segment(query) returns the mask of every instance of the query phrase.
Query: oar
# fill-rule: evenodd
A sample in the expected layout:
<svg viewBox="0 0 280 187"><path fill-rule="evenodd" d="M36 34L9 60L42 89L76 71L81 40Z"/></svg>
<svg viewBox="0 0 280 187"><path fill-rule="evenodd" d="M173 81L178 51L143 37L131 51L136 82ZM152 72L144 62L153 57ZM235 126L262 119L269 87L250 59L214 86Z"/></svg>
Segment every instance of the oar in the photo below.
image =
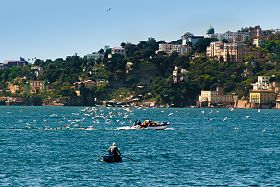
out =
<svg viewBox="0 0 280 187"><path fill-rule="evenodd" d="M137 161L134 159L130 158L123 155L120 155L123 157L129 159L133 161Z"/></svg>

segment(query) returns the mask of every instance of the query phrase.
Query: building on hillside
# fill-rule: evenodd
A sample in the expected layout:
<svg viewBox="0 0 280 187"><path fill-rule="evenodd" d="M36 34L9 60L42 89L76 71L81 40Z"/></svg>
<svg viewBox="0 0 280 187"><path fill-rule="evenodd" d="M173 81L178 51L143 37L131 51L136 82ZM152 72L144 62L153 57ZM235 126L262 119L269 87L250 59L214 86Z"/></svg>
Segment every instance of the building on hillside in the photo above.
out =
<svg viewBox="0 0 280 187"><path fill-rule="evenodd" d="M8 91L13 94L14 94L20 91L20 86L18 84L14 84L10 82L8 84Z"/></svg>
<svg viewBox="0 0 280 187"><path fill-rule="evenodd" d="M73 87L78 97L79 95L80 97L81 92L80 94L80 89L82 88L82 84L85 88L92 89L96 87L96 86L100 86L104 85L104 86L108 85L108 81L104 79L96 79L92 80L87 80L79 82L75 82L73 85Z"/></svg>
<svg viewBox="0 0 280 187"><path fill-rule="evenodd" d="M219 87L217 87L215 91L201 91L201 93L199 97L198 104L199 107L204 107L221 106L234 106L236 99L237 101L237 96L236 96L232 94L224 94L224 92L223 88Z"/></svg>
<svg viewBox="0 0 280 187"><path fill-rule="evenodd" d="M167 53L168 54L173 52L171 51L175 48L173 46L176 44L165 43L161 43L163 44L159 44L159 50L155 52L157 53L161 51Z"/></svg>
<svg viewBox="0 0 280 187"><path fill-rule="evenodd" d="M36 77L38 77L42 75L43 75L43 67L38 66L35 66L31 67L31 69L34 73Z"/></svg>
<svg viewBox="0 0 280 187"><path fill-rule="evenodd" d="M7 60L0 64L0 70L2 70L6 68L9 68L19 66L23 66L28 65L28 63L24 58L20 58L20 60Z"/></svg>
<svg viewBox="0 0 280 187"><path fill-rule="evenodd" d="M182 36L182 45L188 45L186 44L191 43L193 47L194 46L197 44L198 40L199 41L205 38L203 37L205 36L192 36L186 37Z"/></svg>
<svg viewBox="0 0 280 187"><path fill-rule="evenodd" d="M190 53L192 49L193 48L188 45L177 45L176 48L176 52L181 55L186 55Z"/></svg>
<svg viewBox="0 0 280 187"><path fill-rule="evenodd" d="M260 26L256 26L252 28L249 28L249 31L250 37L254 39L255 38L260 38L262 35L262 30Z"/></svg>
<svg viewBox="0 0 280 187"><path fill-rule="evenodd" d="M49 90L49 86L44 82L46 81L27 81L26 85L27 87L27 92L32 93L39 93L48 92Z"/></svg>
<svg viewBox="0 0 280 187"><path fill-rule="evenodd" d="M176 52L181 55L185 55L190 53L192 49L189 45L181 45L175 44L166 43L162 44L159 44L159 50L155 52L157 53L162 51L163 52L164 52L169 55L174 52Z"/></svg>
<svg viewBox="0 0 280 187"><path fill-rule="evenodd" d="M222 41L218 41L216 42L211 42L209 46L207 48L206 53L207 57L219 59L219 58L224 56L224 43Z"/></svg>
<svg viewBox="0 0 280 187"><path fill-rule="evenodd" d="M258 81L256 83L250 84L253 86L253 90L270 90L272 89L269 79L270 81L270 76L258 76Z"/></svg>
<svg viewBox="0 0 280 187"><path fill-rule="evenodd" d="M250 40L250 34L247 32L235 32L227 31L218 38L220 41L225 40L226 40L231 43L243 43L249 40Z"/></svg>
<svg viewBox="0 0 280 187"><path fill-rule="evenodd" d="M113 55L117 54L122 56L126 56L126 53L124 48L120 47L116 47L112 48L112 50L110 54L109 53L108 58L112 58Z"/></svg>
<svg viewBox="0 0 280 187"><path fill-rule="evenodd" d="M182 81L188 82L188 74L189 72L187 70L177 66L176 65L173 71L173 83L177 83L184 82Z"/></svg>
<svg viewBox="0 0 280 187"><path fill-rule="evenodd" d="M234 32L233 34L232 41L230 42L235 43L245 43L245 42L250 40L250 36L248 32Z"/></svg>
<svg viewBox="0 0 280 187"><path fill-rule="evenodd" d="M250 93L250 103L255 105L256 108L271 108L275 105L276 99L276 95L273 91L269 90L251 90Z"/></svg>
<svg viewBox="0 0 280 187"><path fill-rule="evenodd" d="M253 45L256 47L261 47L265 44L264 40L259 39L257 38L258 39L253 39Z"/></svg>
<svg viewBox="0 0 280 187"><path fill-rule="evenodd" d="M88 54L86 56L87 60L93 59L94 60L102 59L100 60L104 59L104 54L96 52L92 52L94 53Z"/></svg>
<svg viewBox="0 0 280 187"><path fill-rule="evenodd" d="M14 94L17 93L21 93L26 92L26 84L27 80L26 77L18 77L16 78L10 82L8 82L8 87L7 92Z"/></svg>
<svg viewBox="0 0 280 187"><path fill-rule="evenodd" d="M219 41L222 40L222 34L218 33L215 33L215 31L213 27L211 26L210 26L205 35L204 38L211 38L219 40Z"/></svg>
<svg viewBox="0 0 280 187"><path fill-rule="evenodd" d="M220 41L216 41L218 42L211 42L209 46L207 47L206 54L208 58L213 58L221 61L228 62L243 62L246 56L247 57L251 56L254 57L257 62L260 58L260 54L259 52L254 50L250 47L244 44L238 43L224 43Z"/></svg>
<svg viewBox="0 0 280 187"><path fill-rule="evenodd" d="M233 40L233 32L229 31L225 32L223 35L222 33L221 40L227 40L228 42L232 42Z"/></svg>

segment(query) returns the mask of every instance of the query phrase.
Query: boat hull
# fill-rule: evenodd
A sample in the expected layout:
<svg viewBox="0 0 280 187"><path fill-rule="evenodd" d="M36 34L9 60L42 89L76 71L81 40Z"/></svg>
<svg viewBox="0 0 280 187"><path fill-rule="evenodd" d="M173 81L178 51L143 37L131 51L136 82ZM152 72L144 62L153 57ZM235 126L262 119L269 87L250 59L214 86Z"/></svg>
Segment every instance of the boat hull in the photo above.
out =
<svg viewBox="0 0 280 187"><path fill-rule="evenodd" d="M122 157L118 157L116 158L112 155L103 155L102 157L102 161L105 162L121 162L122 161Z"/></svg>
<svg viewBox="0 0 280 187"><path fill-rule="evenodd" d="M169 123L162 123L158 125L153 125L145 127L139 126L141 125L136 125L128 127L122 127L116 129L120 130L141 130L139 129L143 130L141 129L157 130L162 130L166 129L169 125Z"/></svg>
<svg viewBox="0 0 280 187"><path fill-rule="evenodd" d="M155 126L150 126L146 127L146 129L157 130L163 130L167 128L169 126L167 125L157 125Z"/></svg>

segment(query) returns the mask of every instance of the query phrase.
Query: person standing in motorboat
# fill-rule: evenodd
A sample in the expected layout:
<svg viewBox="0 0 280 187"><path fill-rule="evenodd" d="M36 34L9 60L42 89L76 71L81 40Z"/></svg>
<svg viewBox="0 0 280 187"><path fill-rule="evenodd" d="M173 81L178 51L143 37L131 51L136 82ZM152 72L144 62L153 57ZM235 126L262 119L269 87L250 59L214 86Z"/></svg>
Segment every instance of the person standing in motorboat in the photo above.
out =
<svg viewBox="0 0 280 187"><path fill-rule="evenodd" d="M116 145L116 143L114 143L109 147L108 151L110 155L113 155L115 160L119 160L121 158L121 154L119 150Z"/></svg>

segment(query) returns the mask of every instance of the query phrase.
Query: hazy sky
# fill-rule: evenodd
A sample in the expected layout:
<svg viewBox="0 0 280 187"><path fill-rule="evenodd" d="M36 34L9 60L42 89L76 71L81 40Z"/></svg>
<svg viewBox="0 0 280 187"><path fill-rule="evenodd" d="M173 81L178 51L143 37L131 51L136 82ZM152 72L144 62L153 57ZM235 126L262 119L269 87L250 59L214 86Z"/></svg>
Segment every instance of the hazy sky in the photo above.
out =
<svg viewBox="0 0 280 187"><path fill-rule="evenodd" d="M149 37L153 37L157 40L176 40L187 31L197 34L204 34L211 24L214 27L216 32L224 32L228 30L235 31L242 27L260 25L263 29L280 28L279 22L280 14L279 8L280 0L236 0L232 1L224 0L119 0L0 0L0 63L7 59L19 59L20 56L27 58L55 59L60 57L64 58L69 55L76 53L81 56L98 50L106 45L113 47L119 46L121 42L126 42L137 43L141 40L145 40ZM106 11L111 7L111 11Z"/></svg>

